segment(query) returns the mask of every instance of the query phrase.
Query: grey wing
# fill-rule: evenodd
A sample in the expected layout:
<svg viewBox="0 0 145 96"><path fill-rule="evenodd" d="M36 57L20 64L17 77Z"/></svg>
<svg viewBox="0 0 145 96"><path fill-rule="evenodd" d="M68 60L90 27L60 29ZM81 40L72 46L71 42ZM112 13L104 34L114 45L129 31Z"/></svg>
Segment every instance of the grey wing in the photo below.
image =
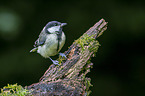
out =
<svg viewBox="0 0 145 96"><path fill-rule="evenodd" d="M38 39L35 41L34 47L42 46L45 42L46 40L46 33L45 32L41 32Z"/></svg>

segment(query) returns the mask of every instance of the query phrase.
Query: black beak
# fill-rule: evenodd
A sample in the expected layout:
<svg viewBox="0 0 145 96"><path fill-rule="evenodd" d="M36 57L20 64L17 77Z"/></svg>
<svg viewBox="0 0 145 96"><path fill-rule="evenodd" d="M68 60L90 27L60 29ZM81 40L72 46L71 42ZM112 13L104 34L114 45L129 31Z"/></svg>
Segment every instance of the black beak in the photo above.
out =
<svg viewBox="0 0 145 96"><path fill-rule="evenodd" d="M68 24L66 23L61 23L60 27L62 27Z"/></svg>

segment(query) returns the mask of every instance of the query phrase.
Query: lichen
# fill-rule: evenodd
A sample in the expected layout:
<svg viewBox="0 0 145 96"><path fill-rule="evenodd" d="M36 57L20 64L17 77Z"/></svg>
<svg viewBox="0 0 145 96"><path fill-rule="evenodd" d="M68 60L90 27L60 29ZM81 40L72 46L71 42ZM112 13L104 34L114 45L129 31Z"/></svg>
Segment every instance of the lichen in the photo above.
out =
<svg viewBox="0 0 145 96"><path fill-rule="evenodd" d="M29 94L29 91L26 89L25 89L20 85L15 84L13 85L8 84L7 86L4 86L1 90L0 96L24 96Z"/></svg>

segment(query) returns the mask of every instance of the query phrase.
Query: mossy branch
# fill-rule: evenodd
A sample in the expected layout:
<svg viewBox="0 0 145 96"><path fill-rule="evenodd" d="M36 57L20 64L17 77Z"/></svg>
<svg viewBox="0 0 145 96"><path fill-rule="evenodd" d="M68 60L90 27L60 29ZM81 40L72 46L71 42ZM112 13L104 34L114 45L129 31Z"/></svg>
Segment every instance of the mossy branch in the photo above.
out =
<svg viewBox="0 0 145 96"><path fill-rule="evenodd" d="M64 60L60 56L59 58L60 66L56 66L53 64L51 65L42 77L41 77L39 82L25 87L28 91L29 89L29 96L33 95L34 96L89 96L90 92L89 87L92 86L90 82L91 82L91 79L85 76L89 71L90 73L90 69L93 65L93 63L91 63L90 58L94 56L98 49L100 45L98 41L96 40L107 28L107 21L106 23L104 19L102 19L98 22L86 32L78 39L75 41L73 43L65 53L68 59Z"/></svg>

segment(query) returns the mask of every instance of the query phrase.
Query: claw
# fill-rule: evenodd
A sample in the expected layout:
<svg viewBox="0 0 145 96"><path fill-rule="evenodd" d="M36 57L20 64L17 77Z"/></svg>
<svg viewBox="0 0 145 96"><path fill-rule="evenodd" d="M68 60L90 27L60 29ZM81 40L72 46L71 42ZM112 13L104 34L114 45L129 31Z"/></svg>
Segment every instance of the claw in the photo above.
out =
<svg viewBox="0 0 145 96"><path fill-rule="evenodd" d="M54 63L52 64L59 65L59 61L55 60L51 61Z"/></svg>
<svg viewBox="0 0 145 96"><path fill-rule="evenodd" d="M59 53L60 56L66 58L67 58L65 54L63 53Z"/></svg>
<svg viewBox="0 0 145 96"><path fill-rule="evenodd" d="M52 60L49 56L49 59L54 63L52 64L59 65L59 61L55 60Z"/></svg>

